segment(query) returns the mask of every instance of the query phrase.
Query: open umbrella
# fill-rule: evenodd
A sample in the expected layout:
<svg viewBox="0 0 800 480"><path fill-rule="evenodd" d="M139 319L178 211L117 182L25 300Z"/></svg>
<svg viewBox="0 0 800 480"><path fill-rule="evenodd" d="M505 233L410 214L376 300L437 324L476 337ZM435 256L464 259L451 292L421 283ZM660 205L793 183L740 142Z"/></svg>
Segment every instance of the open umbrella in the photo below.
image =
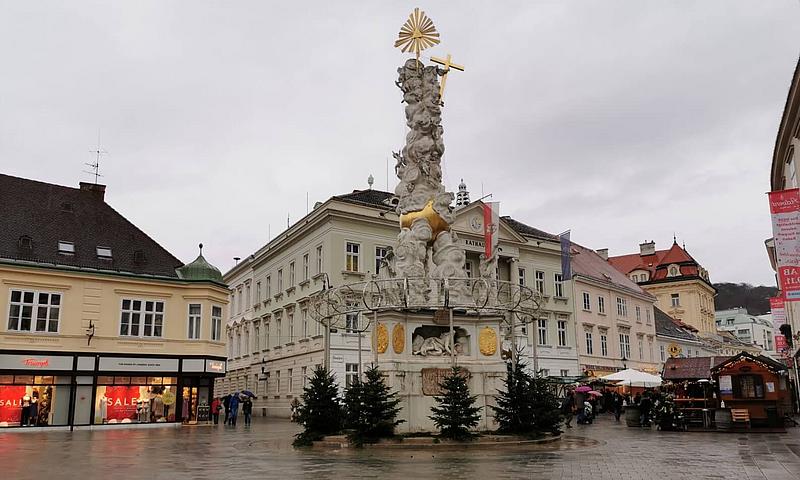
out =
<svg viewBox="0 0 800 480"><path fill-rule="evenodd" d="M580 386L575 389L575 392L580 393L584 393L592 391L592 388L588 386Z"/></svg>
<svg viewBox="0 0 800 480"><path fill-rule="evenodd" d="M255 394L248 390L243 390L242 392L241 390L241 395L247 396L253 398L257 398Z"/></svg>
<svg viewBox="0 0 800 480"><path fill-rule="evenodd" d="M598 391L594 390L592 390L588 392L590 395L597 396L602 396L602 393Z"/></svg>

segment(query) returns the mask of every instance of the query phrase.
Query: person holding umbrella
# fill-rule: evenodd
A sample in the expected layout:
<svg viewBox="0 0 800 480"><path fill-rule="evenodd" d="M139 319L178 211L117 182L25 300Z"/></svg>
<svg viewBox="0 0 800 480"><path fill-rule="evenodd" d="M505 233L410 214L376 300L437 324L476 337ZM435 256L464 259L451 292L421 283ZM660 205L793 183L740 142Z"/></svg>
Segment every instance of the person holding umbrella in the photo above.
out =
<svg viewBox="0 0 800 480"><path fill-rule="evenodd" d="M245 426L251 426L251 421L253 404L252 399L257 397L253 393L247 390L241 392L244 397L242 401L242 412L244 416L245 422Z"/></svg>
<svg viewBox="0 0 800 480"><path fill-rule="evenodd" d="M229 422L230 425L235 427L237 419L240 401L238 392L231 395L229 409L230 413Z"/></svg>

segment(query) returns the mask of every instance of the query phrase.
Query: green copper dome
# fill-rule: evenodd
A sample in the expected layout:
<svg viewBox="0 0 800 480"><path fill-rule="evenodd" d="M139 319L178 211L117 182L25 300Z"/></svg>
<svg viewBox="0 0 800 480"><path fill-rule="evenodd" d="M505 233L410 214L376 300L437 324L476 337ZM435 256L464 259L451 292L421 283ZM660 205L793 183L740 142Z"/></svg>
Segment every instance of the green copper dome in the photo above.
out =
<svg viewBox="0 0 800 480"><path fill-rule="evenodd" d="M181 279L193 281L210 281L222 284L223 282L224 284L222 275L219 269L207 262L207 261L202 254L202 244L200 244L200 254L194 261L183 266L177 269L177 272Z"/></svg>

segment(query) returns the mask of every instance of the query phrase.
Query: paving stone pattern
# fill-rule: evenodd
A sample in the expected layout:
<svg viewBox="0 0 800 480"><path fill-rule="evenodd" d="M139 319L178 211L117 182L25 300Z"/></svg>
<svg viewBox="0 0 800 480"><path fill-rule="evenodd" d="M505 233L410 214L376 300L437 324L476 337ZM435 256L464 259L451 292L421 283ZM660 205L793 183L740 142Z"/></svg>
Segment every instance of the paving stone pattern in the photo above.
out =
<svg viewBox="0 0 800 480"><path fill-rule="evenodd" d="M147 480L166 479L325 479L330 478L433 479L618 479L622 480L645 479L800 479L800 429L791 429L785 434L750 434L678 433L630 428L604 417L591 425L578 425L567 431L563 441L554 444L483 449L470 448L399 450L295 450L290 445L297 426L282 420L255 419L252 427L197 426L172 429L118 430L29 433L0 433L0 477L11 479Z"/></svg>

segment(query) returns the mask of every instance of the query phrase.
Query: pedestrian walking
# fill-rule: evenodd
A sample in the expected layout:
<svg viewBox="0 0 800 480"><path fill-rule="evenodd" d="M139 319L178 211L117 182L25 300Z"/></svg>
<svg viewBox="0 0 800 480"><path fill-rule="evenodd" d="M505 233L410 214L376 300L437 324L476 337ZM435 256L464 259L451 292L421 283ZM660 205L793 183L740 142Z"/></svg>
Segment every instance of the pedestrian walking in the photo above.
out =
<svg viewBox="0 0 800 480"><path fill-rule="evenodd" d="M238 392L237 394L232 395L230 401L230 415L229 424L235 427L237 419L239 407L240 402Z"/></svg>
<svg viewBox="0 0 800 480"><path fill-rule="evenodd" d="M649 392L645 392L641 399L639 403L640 415L640 422L641 426L646 427L650 427L650 420L649 420L651 405L652 407L652 401L650 397Z"/></svg>
<svg viewBox="0 0 800 480"><path fill-rule="evenodd" d="M217 425L219 421L220 413L222 409L222 404L221 400L217 397L212 400L211 407L211 412L214 424Z"/></svg>
<svg viewBox="0 0 800 480"><path fill-rule="evenodd" d="M223 424L227 424L229 423L229 419L230 403L231 395L229 394L222 398L222 402L224 410L224 413Z"/></svg>
<svg viewBox="0 0 800 480"><path fill-rule="evenodd" d="M562 416L564 417L565 425L568 428L572 428L571 423L573 415L573 411L575 407L575 399L574 392L570 390L567 392L566 397L562 400L561 407L560 406Z"/></svg>
<svg viewBox="0 0 800 480"><path fill-rule="evenodd" d="M620 418L622 411L624 399L618 392L614 392L612 400L613 404L613 410L616 421L620 421Z"/></svg>
<svg viewBox="0 0 800 480"><path fill-rule="evenodd" d="M242 412L244 416L245 422L245 426L251 426L251 419L252 413L253 403L250 397L246 397L242 403Z"/></svg>

